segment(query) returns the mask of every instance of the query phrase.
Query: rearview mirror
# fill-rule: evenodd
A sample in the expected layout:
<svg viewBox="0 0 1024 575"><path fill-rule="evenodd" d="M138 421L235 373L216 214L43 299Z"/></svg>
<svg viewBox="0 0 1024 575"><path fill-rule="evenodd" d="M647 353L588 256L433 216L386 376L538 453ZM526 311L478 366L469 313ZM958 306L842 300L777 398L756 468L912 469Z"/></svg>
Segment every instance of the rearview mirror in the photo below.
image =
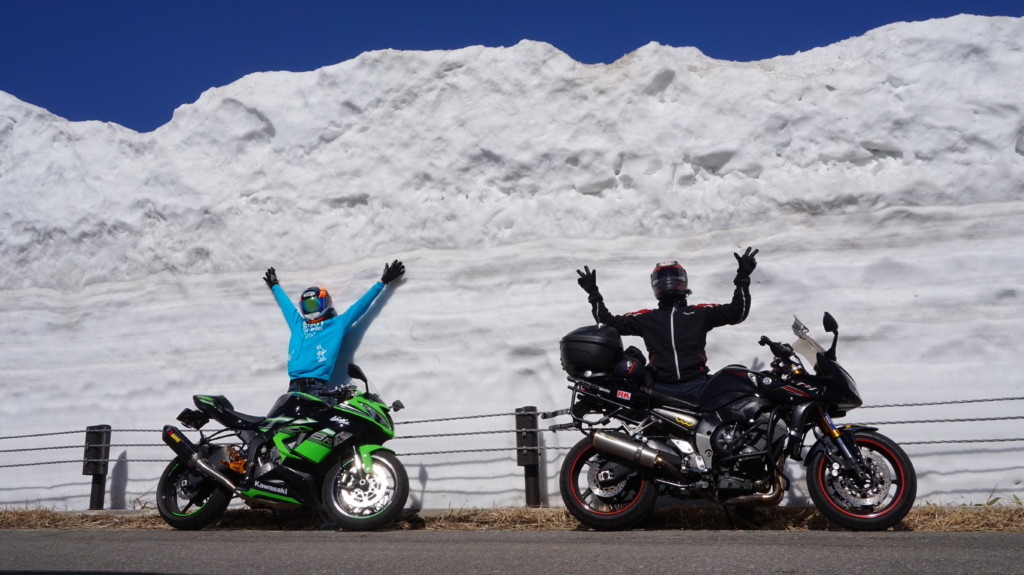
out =
<svg viewBox="0 0 1024 575"><path fill-rule="evenodd" d="M838 331L838 323L830 313L825 312L823 320L823 324L825 332L833 333Z"/></svg>
<svg viewBox="0 0 1024 575"><path fill-rule="evenodd" d="M350 378L360 380L367 384L367 379L365 375L359 366L351 362L348 367L348 375Z"/></svg>

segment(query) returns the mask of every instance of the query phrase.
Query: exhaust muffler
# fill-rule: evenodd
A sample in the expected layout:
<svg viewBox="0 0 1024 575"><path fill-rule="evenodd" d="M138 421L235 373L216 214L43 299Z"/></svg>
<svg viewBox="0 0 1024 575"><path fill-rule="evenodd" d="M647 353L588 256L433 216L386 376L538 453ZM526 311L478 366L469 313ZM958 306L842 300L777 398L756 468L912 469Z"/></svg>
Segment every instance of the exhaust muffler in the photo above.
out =
<svg viewBox="0 0 1024 575"><path fill-rule="evenodd" d="M176 427L169 425L165 425L162 434L163 441L183 460L190 466L196 468L205 475L216 481L236 494L240 494L238 488L228 477L212 466L208 460L202 457L194 443L185 436Z"/></svg>
<svg viewBox="0 0 1024 575"><path fill-rule="evenodd" d="M193 442L184 435L175 427L171 425L165 425L163 429L162 436L163 441L182 459L190 464L193 459L199 457L198 449Z"/></svg>
<svg viewBox="0 0 1024 575"><path fill-rule="evenodd" d="M664 470L680 482L686 482L687 478L680 469L681 461L675 454L669 454L636 441L622 433L612 431L594 430L591 434L591 445L598 450L621 458L649 469L657 469Z"/></svg>

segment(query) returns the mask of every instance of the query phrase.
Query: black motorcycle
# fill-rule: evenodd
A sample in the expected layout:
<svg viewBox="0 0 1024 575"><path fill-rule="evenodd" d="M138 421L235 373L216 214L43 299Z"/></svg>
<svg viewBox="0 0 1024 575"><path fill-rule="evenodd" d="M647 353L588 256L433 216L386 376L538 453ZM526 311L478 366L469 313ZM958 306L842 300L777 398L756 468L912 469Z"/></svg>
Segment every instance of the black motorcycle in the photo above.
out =
<svg viewBox="0 0 1024 575"><path fill-rule="evenodd" d="M807 487L813 503L828 519L850 530L883 530L904 519L915 501L917 483L913 464L899 445L873 428L859 425L836 425L832 420L863 404L853 379L837 362L838 323L826 312L823 328L834 335L831 347L826 350L808 335L808 330L797 318L792 326L798 340L791 345L761 337L759 344L768 347L774 356L769 370L756 372L740 365L729 365L712 376L697 401L692 403L650 390L640 350L623 348L621 338L613 328L599 324L576 329L560 341L562 367L569 375L572 403L567 411L574 421L551 429L577 428L587 436L566 455L559 478L561 496L569 512L586 526L599 530L622 530L639 526L650 516L659 495L712 501L728 507L778 506L791 483L783 468L787 457L807 465ZM812 431L816 441L805 450L804 439ZM812 366L813 372L805 367L799 355Z"/></svg>
<svg viewBox="0 0 1024 575"><path fill-rule="evenodd" d="M157 508L163 519L174 528L185 530L200 529L217 521L235 496L256 508L290 509L304 506L317 508L338 526L350 530L372 530L392 522L403 509L410 489L406 470L393 452L381 445L395 435L391 412L403 408L400 401L389 406L373 391L359 366L349 365L349 376L365 383L365 392L352 385L316 396L298 392L283 394L267 416L251 416L236 411L224 396L195 395L192 400L198 409L185 409L177 418L187 427L201 431L198 443L190 440L175 426L165 425L161 438L177 454L161 475L157 489ZM201 429L212 419L225 427L208 434Z"/></svg>

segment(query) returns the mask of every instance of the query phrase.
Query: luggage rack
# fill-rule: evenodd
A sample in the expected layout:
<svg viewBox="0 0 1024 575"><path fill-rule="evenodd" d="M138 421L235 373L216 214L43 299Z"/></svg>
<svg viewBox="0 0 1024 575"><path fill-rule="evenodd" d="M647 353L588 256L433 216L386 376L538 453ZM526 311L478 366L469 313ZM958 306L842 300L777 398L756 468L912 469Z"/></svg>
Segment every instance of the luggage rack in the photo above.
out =
<svg viewBox="0 0 1024 575"><path fill-rule="evenodd" d="M640 394L637 399L648 396L646 392L633 386L628 386L630 389L605 382L598 383L578 376L567 376L568 380L574 384L567 387L572 391L572 407L542 414L541 417L545 419L563 415L570 415L574 422L549 426L550 432L571 429L580 429L607 425L613 417L633 421L633 417L626 416L626 412L633 411L637 407L628 403L635 394ZM596 413L603 414L599 419L588 419L587 416ZM626 394L622 398L619 394Z"/></svg>

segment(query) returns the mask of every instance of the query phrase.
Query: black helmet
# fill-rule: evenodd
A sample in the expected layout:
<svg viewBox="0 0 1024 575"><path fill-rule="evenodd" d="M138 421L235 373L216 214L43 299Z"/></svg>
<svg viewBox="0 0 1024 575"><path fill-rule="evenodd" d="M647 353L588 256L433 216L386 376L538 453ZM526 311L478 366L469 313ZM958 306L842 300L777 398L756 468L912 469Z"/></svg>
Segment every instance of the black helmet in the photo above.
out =
<svg viewBox="0 0 1024 575"><path fill-rule="evenodd" d="M664 261L657 264L651 274L651 283L655 296L659 300L666 296L686 296L692 293L688 289L688 284L686 271L678 262L674 261Z"/></svg>
<svg viewBox="0 0 1024 575"><path fill-rule="evenodd" d="M302 315L307 322L312 322L326 316L332 309L332 299L326 289L318 286L312 286L304 291L300 297L299 302L299 308Z"/></svg>

